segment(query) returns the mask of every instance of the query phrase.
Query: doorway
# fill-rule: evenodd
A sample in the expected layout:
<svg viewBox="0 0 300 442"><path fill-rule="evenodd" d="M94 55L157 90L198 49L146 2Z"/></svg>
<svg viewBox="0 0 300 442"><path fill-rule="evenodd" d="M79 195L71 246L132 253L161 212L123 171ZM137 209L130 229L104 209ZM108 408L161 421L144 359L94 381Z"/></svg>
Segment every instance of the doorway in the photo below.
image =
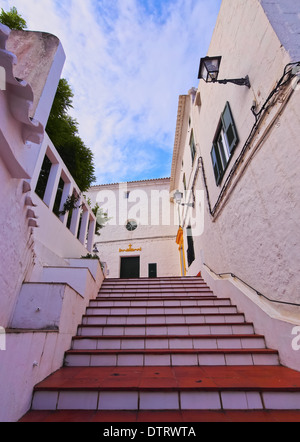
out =
<svg viewBox="0 0 300 442"><path fill-rule="evenodd" d="M151 264L149 264L149 278L157 278L157 264L155 263Z"/></svg>
<svg viewBox="0 0 300 442"><path fill-rule="evenodd" d="M123 279L139 278L140 276L140 257L131 257L127 258L121 258L121 265L120 278Z"/></svg>

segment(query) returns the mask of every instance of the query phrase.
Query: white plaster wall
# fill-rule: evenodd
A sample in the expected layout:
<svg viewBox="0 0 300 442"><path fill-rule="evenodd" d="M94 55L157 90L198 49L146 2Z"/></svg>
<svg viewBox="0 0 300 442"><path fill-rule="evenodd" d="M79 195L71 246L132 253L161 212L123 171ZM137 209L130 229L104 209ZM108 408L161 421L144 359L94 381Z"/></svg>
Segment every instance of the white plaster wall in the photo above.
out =
<svg viewBox="0 0 300 442"><path fill-rule="evenodd" d="M30 170L32 167L30 160L31 152L29 147L24 145L24 142L22 138L22 124L12 117L10 106L10 100L13 100L12 94L8 94L8 91L0 91L0 137L2 150L1 155L2 158L5 163L6 167L12 176L16 178L30 178ZM36 156L36 145L34 153ZM22 107L22 102L18 104Z"/></svg>
<svg viewBox="0 0 300 442"><path fill-rule="evenodd" d="M95 299L104 278L99 263L95 261L90 264L94 274L90 276L83 296L73 290L70 286L62 284L27 284L15 314L16 321L22 320L23 330L6 329L6 351L0 351L0 381L1 401L5 406L0 407L0 422L14 422L21 418L30 408L33 390L34 386L62 366L65 352L71 347L71 341L77 330L90 299ZM24 329L25 325L35 328L39 326L58 327L56 331L47 329L43 330ZM36 307L40 307L40 312L36 312Z"/></svg>
<svg viewBox="0 0 300 442"><path fill-rule="evenodd" d="M0 253L1 257L0 274L0 325L5 328L9 323L16 301L16 297L23 281L32 266L33 257L31 229L28 228L28 221L26 217L27 209L24 204L25 196L22 192L22 181L13 179L9 175L0 158L0 196L2 203L0 213Z"/></svg>
<svg viewBox="0 0 300 442"><path fill-rule="evenodd" d="M293 61L300 61L300 31L299 2L294 0L274 0L271 2L268 0L260 0L261 4L264 9L267 16L275 30L280 40L290 55Z"/></svg>
<svg viewBox="0 0 300 442"><path fill-rule="evenodd" d="M275 127L270 137L252 161L248 169L239 182L231 198L217 221L213 224L207 219L207 235L203 236L203 246L207 263L211 263L217 272L232 271L250 283L259 283L258 289L272 298L300 303L300 294L298 288L300 283L298 267L300 255L299 203L298 192L300 173L299 167L300 155L298 147L294 140L299 139L299 126L300 122L299 99L295 94L281 118L280 127ZM220 246L220 254L214 255L211 248L212 243Z"/></svg>
<svg viewBox="0 0 300 442"><path fill-rule="evenodd" d="M70 195L74 188L79 195L80 191L51 141L46 134L40 149L35 169L32 178L30 182L32 190L32 200L35 205L34 210L39 228L35 229L34 234L36 256L33 280L37 282L44 266L57 266L66 265L65 259L73 258L77 259L87 255L88 251L86 246L81 243L78 238L74 236L66 226L66 219L64 222L55 215L52 210L60 177L63 175L65 181L69 182L70 190ZM39 178L40 170L46 153L51 157L51 161L57 166L56 175L52 177L52 183L49 177L52 186L47 199L52 202L50 207L42 200L39 197L34 191ZM94 217L86 202L83 198L81 202L90 210L90 215Z"/></svg>
<svg viewBox="0 0 300 442"><path fill-rule="evenodd" d="M82 296L85 294L88 281L91 276L90 272L88 268L83 268L73 267L44 267L43 272L41 276L41 282L47 282L51 283L56 282L63 282L68 284Z"/></svg>
<svg viewBox="0 0 300 442"><path fill-rule="evenodd" d="M14 69L14 74L16 77L26 81L31 85L34 93L34 100L30 116L38 120L45 127L50 113L53 101L66 57L59 39L55 36L48 33L39 32L12 30L7 42L7 49L15 54L18 58L18 62Z"/></svg>
<svg viewBox="0 0 300 442"><path fill-rule="evenodd" d="M52 372L60 368L62 364L64 352L69 346L69 336L59 335L58 332L46 332L31 331L27 333L21 333L15 332L6 334L6 351L0 351L1 402L6 405L0 408L0 422L16 422L28 411L31 405L32 392L35 385L40 382ZM36 361L39 365L37 366L33 365Z"/></svg>

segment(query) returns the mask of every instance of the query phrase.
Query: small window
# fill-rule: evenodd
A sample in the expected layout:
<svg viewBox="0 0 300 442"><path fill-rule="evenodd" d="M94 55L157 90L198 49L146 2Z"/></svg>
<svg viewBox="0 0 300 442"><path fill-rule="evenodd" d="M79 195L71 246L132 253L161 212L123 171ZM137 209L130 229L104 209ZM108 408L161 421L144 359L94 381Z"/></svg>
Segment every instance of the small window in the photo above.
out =
<svg viewBox="0 0 300 442"><path fill-rule="evenodd" d="M130 193L130 191L126 191L125 193L124 191L124 197L125 199L129 199Z"/></svg>
<svg viewBox="0 0 300 442"><path fill-rule="evenodd" d="M216 182L217 186L219 186L224 175L226 169L237 145L239 140L236 128L231 111L229 103L227 102L224 110L221 116L217 132L215 138L213 142L213 147L211 152L211 156L214 172Z"/></svg>
<svg viewBox="0 0 300 442"><path fill-rule="evenodd" d="M126 229L129 231L135 231L137 229L138 225L136 221L134 220L128 220L127 224L126 225Z"/></svg>
<svg viewBox="0 0 300 442"><path fill-rule="evenodd" d="M193 164L194 162L194 161L196 154L196 147L195 142L193 129L191 134L190 141L190 146L192 161Z"/></svg>

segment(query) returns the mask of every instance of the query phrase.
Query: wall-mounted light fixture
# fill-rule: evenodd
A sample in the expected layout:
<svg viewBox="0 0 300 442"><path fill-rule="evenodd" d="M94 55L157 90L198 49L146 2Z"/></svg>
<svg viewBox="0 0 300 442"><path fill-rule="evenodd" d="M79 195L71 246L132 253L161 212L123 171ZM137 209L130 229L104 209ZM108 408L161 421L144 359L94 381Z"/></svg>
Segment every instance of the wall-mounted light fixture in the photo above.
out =
<svg viewBox="0 0 300 442"><path fill-rule="evenodd" d="M209 57L201 58L198 77L199 79L203 79L206 83L218 83L223 84L232 83L241 86L247 86L249 89L251 86L248 74L245 78L234 79L230 79L218 80L219 71L222 57L218 56L216 57Z"/></svg>
<svg viewBox="0 0 300 442"><path fill-rule="evenodd" d="M179 191L180 190L176 190L174 193L173 198L174 196L174 202L179 205L184 206L186 206L194 208L194 203L182 203L183 195L184 194Z"/></svg>
<svg viewBox="0 0 300 442"><path fill-rule="evenodd" d="M95 243L93 247L93 253L95 254L99 253L99 251L97 247L97 244L99 244L99 243Z"/></svg>

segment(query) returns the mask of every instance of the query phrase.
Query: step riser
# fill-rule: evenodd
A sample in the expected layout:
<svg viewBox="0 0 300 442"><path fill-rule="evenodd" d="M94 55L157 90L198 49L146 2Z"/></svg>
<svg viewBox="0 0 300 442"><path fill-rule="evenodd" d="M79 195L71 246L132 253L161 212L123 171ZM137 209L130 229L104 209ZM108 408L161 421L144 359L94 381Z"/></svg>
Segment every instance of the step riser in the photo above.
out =
<svg viewBox="0 0 300 442"><path fill-rule="evenodd" d="M208 392L186 391L161 391L157 392L131 391L60 391L44 392L35 392L32 407L33 410L106 410L216 410L222 411L229 410L291 410L300 409L300 393L279 392L241 391L212 391Z"/></svg>
<svg viewBox="0 0 300 442"><path fill-rule="evenodd" d="M154 307L152 308L144 307L136 308L138 307L125 308L112 307L108 308L102 307L88 307L86 311L87 316L88 315L151 315L155 314L162 315L178 314L182 315L189 314L237 314L237 307L228 306L229 307L184 307L178 307L160 308Z"/></svg>
<svg viewBox="0 0 300 442"><path fill-rule="evenodd" d="M212 292L209 287L205 286L194 286L192 287L167 287L163 288L157 287L125 287L111 288L107 287L101 288L99 294L101 295L105 293L120 293L118 292L125 293L144 293L144 292L153 294L158 293L181 293L205 292Z"/></svg>
<svg viewBox="0 0 300 442"><path fill-rule="evenodd" d="M195 335L215 335L254 334L254 330L252 325L245 324L223 325L213 324L215 325L193 325L189 326L187 325L183 326L179 325L174 326L140 326L129 327L123 326L110 326L112 327L104 326L79 326L78 333L79 336L112 336L116 335L120 336L133 336L137 335L141 336L164 335L188 335L186 336Z"/></svg>
<svg viewBox="0 0 300 442"><path fill-rule="evenodd" d="M149 339L145 338L125 339L107 339L103 338L99 339L92 339L86 338L78 339L74 339L72 347L73 350L129 350L133 349L140 350L158 349L162 350L177 349L181 349L202 350L209 349L213 350L222 349L266 349L266 346L264 338L209 338L184 338L165 338Z"/></svg>
<svg viewBox="0 0 300 442"><path fill-rule="evenodd" d="M160 284L162 285L166 283L169 284L186 284L203 283L207 284L206 283L203 278L177 278L171 277L169 278L153 278L151 279L147 278L117 279L109 278L104 281L105 286L106 285L116 285L137 284Z"/></svg>
<svg viewBox="0 0 300 442"><path fill-rule="evenodd" d="M146 411L159 411L210 410L222 412L232 410L300 410L300 379L280 365L278 353L267 349L264 337L255 333L253 323L248 323L229 298L217 298L201 278L169 278L123 280L113 279L105 280L98 297L90 302L76 336L72 341L72 350L65 353L65 366L37 385L34 391L32 410Z"/></svg>
<svg viewBox="0 0 300 442"><path fill-rule="evenodd" d="M170 284L162 285L157 284L147 285L148 284L140 285L129 285L131 284L125 285L108 285L106 284L101 287L100 292L101 293L104 291L111 291L130 290L139 291L148 290L155 291L153 290L160 291L176 291L181 290L186 291L202 289L211 290L206 284L193 284L183 285L185 284L175 285Z"/></svg>
<svg viewBox="0 0 300 442"><path fill-rule="evenodd" d="M175 299L180 298L191 299L204 297L202 298L209 298L207 297L213 298L212 292L202 292L188 293L188 297L184 292L176 293L171 292L161 293L157 292L152 294L151 293L131 292L127 294L123 292L118 293L113 291L113 296L122 299L126 300L134 298L142 298L146 300L159 300L162 298ZM104 299L111 298L112 294L108 293L104 293L96 299Z"/></svg>
<svg viewBox="0 0 300 442"><path fill-rule="evenodd" d="M193 315L163 316L114 316L84 316L82 323L84 325L119 325L123 326L130 325L149 325L158 324L162 325L169 324L196 324L216 323L220 324L233 323L240 323L245 321L244 315L240 314L236 314L232 315L228 314L229 315L201 315L197 316Z"/></svg>
<svg viewBox="0 0 300 442"><path fill-rule="evenodd" d="M65 365L72 367L78 366L87 367L109 367L114 366L119 367L134 366L132 367L151 366L200 366L231 366L238 365L242 366L265 365L279 365L278 356L265 354L253 354L250 352L246 354L218 354L214 355L207 353L189 355L183 354L149 355L142 354L127 355L66 355Z"/></svg>
<svg viewBox="0 0 300 442"><path fill-rule="evenodd" d="M111 298L108 300L103 300L97 299L90 302L90 307L129 307L140 307L144 308L149 307L149 308L154 307L188 307L195 306L199 307L210 306L229 306L231 305L230 301L224 300L211 299L195 300L159 300L155 301L151 300L123 300Z"/></svg>

